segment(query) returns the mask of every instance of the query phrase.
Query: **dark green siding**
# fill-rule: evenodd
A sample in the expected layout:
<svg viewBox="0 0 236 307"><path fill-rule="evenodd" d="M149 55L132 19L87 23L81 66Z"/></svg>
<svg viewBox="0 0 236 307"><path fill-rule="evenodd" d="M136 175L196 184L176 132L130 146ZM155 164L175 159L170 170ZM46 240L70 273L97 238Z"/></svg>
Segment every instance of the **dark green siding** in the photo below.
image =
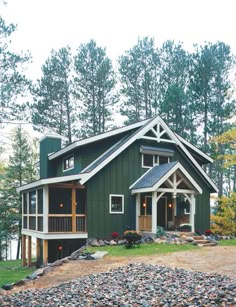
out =
<svg viewBox="0 0 236 307"><path fill-rule="evenodd" d="M57 138L49 137L47 137L41 141L40 144L40 179L42 179L52 177L56 175L55 170L55 169L48 159L48 154L59 150L60 148L61 150L61 139Z"/></svg>
<svg viewBox="0 0 236 307"><path fill-rule="evenodd" d="M69 152L64 155L57 158L51 161L50 162L54 169L57 177L58 176L71 175L80 173L83 169L100 156L120 139L120 135L115 137L111 138L93 143L90 144L85 146L80 147L77 149L73 151ZM70 155L74 153L74 168L72 169L67 171L63 171L63 159Z"/></svg>
<svg viewBox="0 0 236 307"><path fill-rule="evenodd" d="M141 155L139 152L139 144L136 142L119 155L117 158L112 161L99 172L86 184L87 188L87 229L90 237L111 237L111 232L116 231L122 234L125 229L129 226L133 228L135 227L135 196L131 195L129 188L132 183L143 174L145 170L141 168ZM124 214L109 214L109 194L119 194L124 195Z"/></svg>
<svg viewBox="0 0 236 307"><path fill-rule="evenodd" d="M135 201L135 196L131 195L129 188L147 169L143 169L140 164L142 164L140 150L140 145L149 144L155 145L153 143L140 140L134 143L106 166L87 182L87 228L89 237L111 237L111 232L116 231L121 234L128 226L135 228L135 218L136 214ZM198 172L193 169L193 167L186 157L185 157L178 150L171 159L173 161L178 160L186 169L203 190L203 194L196 197L195 229L202 231L202 232L209 228L210 212L209 197L210 193L210 189ZM109 214L109 194L120 194L124 195L124 200L125 210L124 214ZM176 149L174 144L157 144L167 148Z"/></svg>

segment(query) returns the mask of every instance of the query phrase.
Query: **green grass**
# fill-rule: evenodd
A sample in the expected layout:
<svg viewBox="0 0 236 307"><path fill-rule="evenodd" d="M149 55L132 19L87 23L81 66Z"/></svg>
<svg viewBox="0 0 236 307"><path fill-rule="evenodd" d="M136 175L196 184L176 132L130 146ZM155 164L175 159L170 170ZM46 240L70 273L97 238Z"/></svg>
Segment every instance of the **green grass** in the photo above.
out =
<svg viewBox="0 0 236 307"><path fill-rule="evenodd" d="M219 245L222 246L236 246L236 239L231 239L229 240L223 240L219 241Z"/></svg>
<svg viewBox="0 0 236 307"><path fill-rule="evenodd" d="M10 284L18 281L24 278L29 275L34 271L35 271L35 268L22 267L22 263L21 260L13 260L9 261L0 261L0 287L5 284Z"/></svg>
<svg viewBox="0 0 236 307"><path fill-rule="evenodd" d="M183 251L195 250L199 248L199 247L188 244L184 245L166 244L161 244L153 243L151 244L141 244L140 247L137 247L129 249L126 248L122 245L116 246L94 247L88 247L87 250L89 252L103 251L107 251L109 254L107 255L114 256L142 256L158 254L162 254L174 252Z"/></svg>

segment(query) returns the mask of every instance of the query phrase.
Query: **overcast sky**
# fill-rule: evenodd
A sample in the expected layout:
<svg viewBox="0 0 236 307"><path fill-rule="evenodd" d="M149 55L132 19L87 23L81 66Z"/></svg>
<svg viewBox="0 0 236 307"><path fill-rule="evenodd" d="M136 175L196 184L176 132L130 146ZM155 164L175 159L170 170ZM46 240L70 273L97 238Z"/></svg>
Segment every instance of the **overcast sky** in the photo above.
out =
<svg viewBox="0 0 236 307"><path fill-rule="evenodd" d="M93 38L99 46L106 47L108 56L115 60L126 50L131 48L137 41L139 37L149 36L154 38L157 46L161 46L163 42L169 39L184 42L185 48L190 50L193 43L203 43L207 41L215 42L219 40L231 45L232 51L236 54L235 24L236 0L65 0L7 0L7 5L0 4L0 13L6 21L17 24L17 30L12 37L12 48L17 51L24 50L29 50L33 58L33 64L30 70L33 79L40 77L41 66L49 55L52 48L56 49L68 45L75 49L82 43L86 43Z"/></svg>

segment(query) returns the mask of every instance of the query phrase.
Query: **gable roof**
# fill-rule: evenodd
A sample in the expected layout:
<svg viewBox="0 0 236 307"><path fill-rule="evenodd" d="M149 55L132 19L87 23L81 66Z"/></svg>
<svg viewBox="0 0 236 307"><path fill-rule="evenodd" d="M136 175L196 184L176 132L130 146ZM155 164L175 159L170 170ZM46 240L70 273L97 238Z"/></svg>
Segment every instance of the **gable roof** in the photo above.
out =
<svg viewBox="0 0 236 307"><path fill-rule="evenodd" d="M177 171L180 171L194 188L197 192L201 194L202 193L202 189L201 188L194 179L190 175L181 164L180 162L175 161L173 162L160 165L156 165L148 171L135 182L130 188L132 190L132 194L142 192L153 192L157 190L171 175Z"/></svg>
<svg viewBox="0 0 236 307"><path fill-rule="evenodd" d="M81 180L81 184L84 184L100 170L117 156L129 146L136 140L141 138L150 139L155 139L155 136L157 142L163 141L168 142L168 141L176 144L189 159L194 166L199 172L205 180L211 187L214 192L218 192L218 188L202 168L184 145L176 134L172 132L162 119L158 116L157 116L147 121L142 122L142 126L132 134L119 143L114 145L113 150L109 149L103 154L95 161L85 168L82 172L84 175ZM146 135L150 130L154 136L153 137ZM169 139L165 139L167 135ZM100 158L100 163L97 162ZM153 128L156 127L156 130Z"/></svg>
<svg viewBox="0 0 236 307"><path fill-rule="evenodd" d="M140 127L146 124L149 120L143 120L145 121L141 121L134 124L129 125L109 131L90 137L84 139L78 140L64 147L58 151L53 153L48 156L49 160L52 160L76 148L99 141L103 139L127 132Z"/></svg>

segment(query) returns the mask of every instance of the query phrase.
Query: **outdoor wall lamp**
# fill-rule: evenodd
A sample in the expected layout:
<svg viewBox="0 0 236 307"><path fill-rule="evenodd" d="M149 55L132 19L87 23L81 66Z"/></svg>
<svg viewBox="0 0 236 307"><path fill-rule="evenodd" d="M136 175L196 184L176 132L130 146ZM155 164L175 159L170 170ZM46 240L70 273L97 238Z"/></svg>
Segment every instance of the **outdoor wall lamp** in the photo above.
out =
<svg viewBox="0 0 236 307"><path fill-rule="evenodd" d="M58 206L61 208L63 208L63 204L62 203Z"/></svg>

